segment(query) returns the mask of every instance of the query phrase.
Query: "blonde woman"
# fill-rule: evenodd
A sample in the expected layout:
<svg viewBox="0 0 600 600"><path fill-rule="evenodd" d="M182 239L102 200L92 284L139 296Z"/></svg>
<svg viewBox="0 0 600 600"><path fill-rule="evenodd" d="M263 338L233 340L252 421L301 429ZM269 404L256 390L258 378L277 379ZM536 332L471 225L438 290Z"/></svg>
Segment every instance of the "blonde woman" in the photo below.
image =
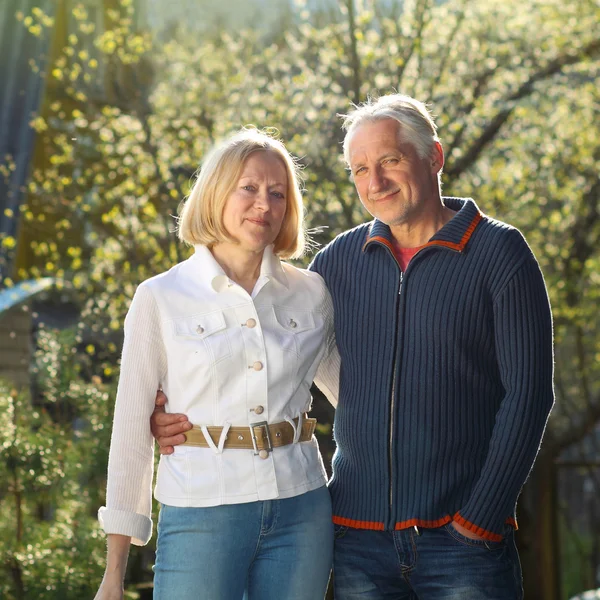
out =
<svg viewBox="0 0 600 600"><path fill-rule="evenodd" d="M171 455L161 456L154 493L160 504L154 589L156 599L259 600L313 600L324 597L332 558L333 529L326 475L313 431L316 423L306 416L311 400L309 389L323 355L334 347L331 299L320 275L293 267L280 259L300 256L304 249L303 208L296 164L281 142L257 130L243 130L216 147L207 157L180 216L179 238L196 248L193 257L140 284L125 321L125 335L109 462L106 506L98 514L108 538L107 568L96 599L121 599L129 544L146 545L152 534L151 505L154 441L148 425L158 387L169 396L169 411L187 414L195 427Z"/></svg>

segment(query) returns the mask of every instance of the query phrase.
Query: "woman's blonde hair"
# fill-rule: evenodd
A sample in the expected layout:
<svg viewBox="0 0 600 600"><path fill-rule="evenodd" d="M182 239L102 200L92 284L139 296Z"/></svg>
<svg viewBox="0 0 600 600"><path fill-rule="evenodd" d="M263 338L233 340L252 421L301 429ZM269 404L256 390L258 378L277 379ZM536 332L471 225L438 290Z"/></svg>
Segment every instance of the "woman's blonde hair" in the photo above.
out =
<svg viewBox="0 0 600 600"><path fill-rule="evenodd" d="M280 232L274 242L274 253L283 258L296 258L302 256L306 243L306 233L304 227L304 210L302 201L300 167L281 142L268 132L248 127L241 130L214 147L205 157L190 193L182 205L178 222L178 238L191 245L200 244L208 246L231 239L223 224L223 210L226 202L236 186L246 161L255 152L272 152L283 162L287 174L286 211Z"/></svg>

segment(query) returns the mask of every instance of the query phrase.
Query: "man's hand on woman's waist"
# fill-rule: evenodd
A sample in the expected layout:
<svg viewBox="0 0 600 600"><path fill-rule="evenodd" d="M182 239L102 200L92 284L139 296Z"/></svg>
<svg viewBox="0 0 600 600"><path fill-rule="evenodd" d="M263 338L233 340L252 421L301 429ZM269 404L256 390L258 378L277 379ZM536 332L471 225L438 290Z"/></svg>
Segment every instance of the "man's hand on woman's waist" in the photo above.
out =
<svg viewBox="0 0 600 600"><path fill-rule="evenodd" d="M186 415L178 413L166 413L164 406L168 400L165 394L158 389L155 401L155 408L150 419L150 426L152 434L158 442L160 454L167 455L174 453L174 446L179 445L185 442L185 438L184 433L193 428Z"/></svg>

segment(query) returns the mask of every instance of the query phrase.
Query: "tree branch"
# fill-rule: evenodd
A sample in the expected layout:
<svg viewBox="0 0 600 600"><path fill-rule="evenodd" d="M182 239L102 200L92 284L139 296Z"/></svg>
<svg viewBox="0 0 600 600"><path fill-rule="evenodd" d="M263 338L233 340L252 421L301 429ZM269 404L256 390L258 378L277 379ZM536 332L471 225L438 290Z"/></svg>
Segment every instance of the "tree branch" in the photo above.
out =
<svg viewBox="0 0 600 600"><path fill-rule="evenodd" d="M566 297L568 305L572 307L580 303L580 295L574 283L580 279L587 260L597 252L597 238L590 239L590 234L600 222L600 181L595 173L588 173L588 177L594 182L591 187L583 196L581 200L582 207L570 229L568 239L573 241L572 246L563 268L565 282L570 282ZM600 158L600 148L597 148L593 158L597 162Z"/></svg>
<svg viewBox="0 0 600 600"><path fill-rule="evenodd" d="M592 432L595 428L598 421L600 421L600 397L597 397L587 405L586 409L579 412L577 422L572 424L570 428L561 434L554 434L551 439L551 448L552 454L556 457L560 455L566 449L580 441Z"/></svg>
<svg viewBox="0 0 600 600"><path fill-rule="evenodd" d="M426 21L425 17L428 7L428 0L420 0L415 7L415 17L413 21L416 25L414 34L410 37L405 54L402 58L402 62L397 69L397 85L401 82L404 72L408 63L416 50L420 50L422 38L422 34Z"/></svg>
<svg viewBox="0 0 600 600"><path fill-rule="evenodd" d="M481 97L487 88L488 83L496 71L496 69L487 69L475 78L475 86L472 93L472 98L470 102L459 109L462 114L466 115L471 113L475 106L477 99ZM449 144L446 152L448 156L451 156L454 149L460 146L461 143L467 128L467 120L465 119ZM446 174L448 171L446 168L445 170Z"/></svg>
<svg viewBox="0 0 600 600"><path fill-rule="evenodd" d="M361 85L360 62L357 47L356 28L354 6L354 0L346 0L346 6L348 13L348 21L350 40L350 47L352 74L353 78L352 83L352 93L353 97L352 101L357 105L360 101L360 89Z"/></svg>
<svg viewBox="0 0 600 600"><path fill-rule="evenodd" d="M478 159L484 149L496 136L502 127L507 121L516 107L516 103L533 92L535 84L551 77L561 72L564 67L575 64L584 58L594 56L600 49L600 38L589 43L576 53L570 53L562 55L549 62L545 67L534 73L514 92L506 97L501 103L506 106L495 115L484 129L483 133L476 139L468 150L458 159L450 164L445 170L447 176L454 178L458 177Z"/></svg>
<svg viewBox="0 0 600 600"><path fill-rule="evenodd" d="M429 98L433 100L435 88L438 86L445 71L453 46L452 41L456 36L465 19L465 14L464 3L457 14L456 21L444 46L446 50L442 56L439 64L436 77L432 77L429 93Z"/></svg>

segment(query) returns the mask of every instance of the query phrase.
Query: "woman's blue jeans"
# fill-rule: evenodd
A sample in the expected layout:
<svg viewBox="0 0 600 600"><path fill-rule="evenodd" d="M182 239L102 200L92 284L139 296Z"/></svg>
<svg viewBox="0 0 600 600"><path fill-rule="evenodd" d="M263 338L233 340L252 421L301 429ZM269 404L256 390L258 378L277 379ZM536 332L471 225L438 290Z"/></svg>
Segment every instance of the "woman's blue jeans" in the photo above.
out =
<svg viewBox="0 0 600 600"><path fill-rule="evenodd" d="M291 498L203 508L161 507L158 524L158 535L154 583L154 600L170 600L182 598L189 600L316 600L324 598L331 568L333 547L333 526L331 518L331 503L328 489L324 487Z"/></svg>

